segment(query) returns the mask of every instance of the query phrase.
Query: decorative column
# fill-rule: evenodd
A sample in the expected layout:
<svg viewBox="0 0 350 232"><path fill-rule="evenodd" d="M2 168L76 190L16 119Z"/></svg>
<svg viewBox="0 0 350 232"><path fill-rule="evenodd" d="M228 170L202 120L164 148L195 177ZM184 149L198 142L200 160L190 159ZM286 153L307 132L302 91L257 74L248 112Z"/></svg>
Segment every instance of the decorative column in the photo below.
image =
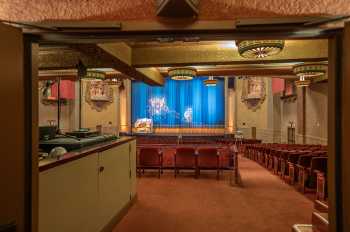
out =
<svg viewBox="0 0 350 232"><path fill-rule="evenodd" d="M300 136L301 134L301 140L297 141L297 143L300 142L303 144L306 144L306 87L301 87L297 89L297 132Z"/></svg>

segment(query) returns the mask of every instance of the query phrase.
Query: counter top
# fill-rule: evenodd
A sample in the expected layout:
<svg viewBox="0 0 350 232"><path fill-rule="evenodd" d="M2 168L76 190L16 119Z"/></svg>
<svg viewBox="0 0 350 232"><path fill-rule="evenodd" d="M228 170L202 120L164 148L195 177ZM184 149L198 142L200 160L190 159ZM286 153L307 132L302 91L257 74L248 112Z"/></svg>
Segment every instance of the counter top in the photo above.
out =
<svg viewBox="0 0 350 232"><path fill-rule="evenodd" d="M134 137L123 136L118 139L94 145L80 149L68 152L58 158L47 158L40 161L39 162L39 172L45 171L58 166L81 158L86 156L97 152L101 152L107 150L111 148L119 145L137 139Z"/></svg>

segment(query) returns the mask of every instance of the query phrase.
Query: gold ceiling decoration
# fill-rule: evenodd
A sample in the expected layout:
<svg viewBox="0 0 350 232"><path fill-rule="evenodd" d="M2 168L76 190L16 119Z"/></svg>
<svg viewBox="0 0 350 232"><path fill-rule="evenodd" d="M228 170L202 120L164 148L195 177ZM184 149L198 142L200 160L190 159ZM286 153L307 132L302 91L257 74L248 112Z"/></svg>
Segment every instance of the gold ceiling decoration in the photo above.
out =
<svg viewBox="0 0 350 232"><path fill-rule="evenodd" d="M298 87L305 87L309 86L312 82L312 78L320 77L325 75L327 71L327 67L328 67L326 63L304 63L293 66L293 71L299 78L299 80L295 81L295 85Z"/></svg>
<svg viewBox="0 0 350 232"><path fill-rule="evenodd" d="M175 68L172 68L168 69L168 75L172 78L170 79L177 80L192 80L196 75L197 71L195 68L189 67L179 67Z"/></svg>
<svg viewBox="0 0 350 232"><path fill-rule="evenodd" d="M122 83L124 81L122 80L127 78L126 76L120 73L112 73L114 74L109 74L105 77L104 82L108 84L109 85L116 86L120 86Z"/></svg>
<svg viewBox="0 0 350 232"><path fill-rule="evenodd" d="M212 86L216 86L217 85L217 81L216 78L215 80L213 76L209 76L208 79L207 79L203 81L206 86L208 87Z"/></svg>
<svg viewBox="0 0 350 232"><path fill-rule="evenodd" d="M87 74L81 78L84 79L97 79L104 80L106 76L106 74L104 72L95 70L89 70L85 73Z"/></svg>
<svg viewBox="0 0 350 232"><path fill-rule="evenodd" d="M285 44L284 40L245 40L241 41L237 41L238 51L241 56L245 58L264 58L270 56L275 55L279 53L283 50Z"/></svg>
<svg viewBox="0 0 350 232"><path fill-rule="evenodd" d="M306 79L304 76L300 76L299 80L295 81L295 85L298 87L307 87L311 84L311 80L310 79Z"/></svg>
<svg viewBox="0 0 350 232"><path fill-rule="evenodd" d="M317 77L322 76L326 74L328 65L325 63L304 63L300 64L293 66L293 72L299 77L303 76L306 77Z"/></svg>

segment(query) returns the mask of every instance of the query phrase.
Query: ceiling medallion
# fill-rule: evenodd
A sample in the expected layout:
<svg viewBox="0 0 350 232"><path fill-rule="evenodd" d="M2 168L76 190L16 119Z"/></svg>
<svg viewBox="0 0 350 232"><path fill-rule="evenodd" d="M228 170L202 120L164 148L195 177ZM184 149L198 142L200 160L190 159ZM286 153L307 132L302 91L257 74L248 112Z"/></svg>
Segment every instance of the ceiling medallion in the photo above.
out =
<svg viewBox="0 0 350 232"><path fill-rule="evenodd" d="M283 50L285 44L284 40L244 40L242 41L237 41L238 49L239 54L243 57L246 58L264 58L270 56L275 55L279 53Z"/></svg>
<svg viewBox="0 0 350 232"><path fill-rule="evenodd" d="M213 76L209 76L208 79L207 79L203 81L206 86L208 87L212 86L216 86L217 85L217 81L216 78L215 80Z"/></svg>
<svg viewBox="0 0 350 232"><path fill-rule="evenodd" d="M197 70L193 68L189 67L180 67L176 68L172 68L168 69L168 75L172 78L170 79L177 80L191 80L196 76Z"/></svg>

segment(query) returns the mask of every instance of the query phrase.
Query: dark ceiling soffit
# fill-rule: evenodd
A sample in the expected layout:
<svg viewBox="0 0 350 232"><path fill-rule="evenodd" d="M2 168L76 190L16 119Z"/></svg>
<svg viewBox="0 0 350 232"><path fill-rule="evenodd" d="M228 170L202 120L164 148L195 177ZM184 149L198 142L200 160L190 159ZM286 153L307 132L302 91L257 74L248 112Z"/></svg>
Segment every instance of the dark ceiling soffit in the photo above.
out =
<svg viewBox="0 0 350 232"><path fill-rule="evenodd" d="M80 52L82 54L84 54L89 57L94 57L97 59L101 60L107 67L112 68L124 74L137 80L139 80L151 85L159 85L158 83L149 78L145 75L129 65L120 60L116 57L103 50L103 49L94 44L92 45L75 45L74 48Z"/></svg>
<svg viewBox="0 0 350 232"><path fill-rule="evenodd" d="M134 32L112 33L99 33L101 34L93 33L88 34L86 33L48 33L37 35L37 42L50 44L51 43L58 43L85 44L114 42L133 41L157 41L163 37L173 37L177 40L183 40L190 36L195 36L200 38L200 41L212 41L235 40L250 39L254 40L259 39L304 39L327 38L338 34L342 32L342 29L312 29L308 30L304 29L303 30L283 31L271 31L267 30L259 31L253 30L237 31L239 30L231 31L207 31L185 32L179 31L169 32Z"/></svg>
<svg viewBox="0 0 350 232"><path fill-rule="evenodd" d="M156 63L141 65L134 65L132 66L136 68L157 67L177 67L186 66L207 65L239 65L260 64L270 64L281 63L308 62L319 62L328 61L327 57L316 58L298 59L294 59L274 60L252 60L244 61L246 60L227 62L210 62L194 63L190 63L162 64L156 64Z"/></svg>
<svg viewBox="0 0 350 232"><path fill-rule="evenodd" d="M158 16L167 17L190 17L197 16L199 12L198 6L200 1L201 0L157 0L157 6L156 13Z"/></svg>
<svg viewBox="0 0 350 232"><path fill-rule="evenodd" d="M80 59L87 68L112 68L126 75L135 79L140 80L148 84L153 85L157 85L159 84L150 79L142 73L136 70L136 68L132 67L110 54L106 52L101 48L94 44L87 44L83 45L72 45L68 47L64 48L59 47L54 49L46 48L42 49L39 53L39 69L42 70L72 69L75 69Z"/></svg>

